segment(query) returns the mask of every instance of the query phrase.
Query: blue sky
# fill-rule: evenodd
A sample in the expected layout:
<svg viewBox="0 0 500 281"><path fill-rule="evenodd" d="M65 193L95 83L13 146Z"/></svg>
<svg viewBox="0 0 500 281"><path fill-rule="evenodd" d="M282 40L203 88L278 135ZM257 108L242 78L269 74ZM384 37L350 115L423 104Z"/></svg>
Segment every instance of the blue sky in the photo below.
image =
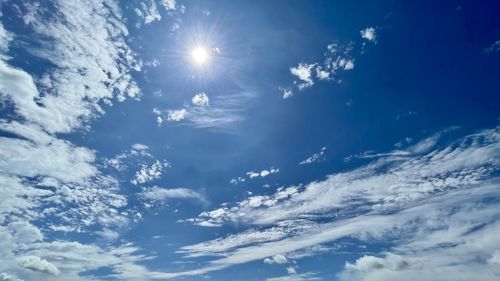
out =
<svg viewBox="0 0 500 281"><path fill-rule="evenodd" d="M500 276L500 164L499 97L500 83L500 5L494 1L371 1L363 3L348 1L198 1L164 0L124 1L103 0L75 1L3 1L0 9L0 280L265 280L269 281L318 280L498 280Z"/></svg>

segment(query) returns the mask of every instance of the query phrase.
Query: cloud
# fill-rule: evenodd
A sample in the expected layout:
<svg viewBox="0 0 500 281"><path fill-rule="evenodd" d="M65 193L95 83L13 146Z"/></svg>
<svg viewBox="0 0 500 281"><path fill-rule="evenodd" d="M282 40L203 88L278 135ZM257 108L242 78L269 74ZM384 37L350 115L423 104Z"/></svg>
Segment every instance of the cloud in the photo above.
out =
<svg viewBox="0 0 500 281"><path fill-rule="evenodd" d="M6 55L7 51L8 52L10 41L13 39L11 33L5 30L4 26L0 22L0 59L4 60L9 58Z"/></svg>
<svg viewBox="0 0 500 281"><path fill-rule="evenodd" d="M110 270L108 277L119 280L160 279L164 279L166 274L149 270L139 263L152 259L154 257L137 253L143 250L130 243L125 243L121 245L117 246L100 247L96 245L88 244L82 244L78 242L62 241L36 243L25 249L26 254L19 258L20 263L30 266L33 274L27 275L25 270L19 270L19 276L27 276L26 280L54 280L54 276L48 273L53 273L59 272L58 276L67 280L96 280L91 272L99 269L106 268ZM50 262L46 261L50 256Z"/></svg>
<svg viewBox="0 0 500 281"><path fill-rule="evenodd" d="M226 237L203 242L196 244L184 246L176 252L181 253L190 258L199 257L207 255L216 256L224 256L226 252L246 245L250 245L263 242L280 240L286 236L284 229L280 227L273 227L262 231L252 230L248 230L241 233L230 235ZM212 216L216 216L215 211L212 211Z"/></svg>
<svg viewBox="0 0 500 281"><path fill-rule="evenodd" d="M117 2L109 1L74 2L55 0L43 7L36 1L4 3L3 8L24 11L1 18L0 31L0 101L8 105L9 113L0 119L0 156L0 260L0 280L54 280L54 274L65 280L94 280L89 272L106 266L117 279L131 280L143 276L152 277L155 273L138 264L152 257L137 253L138 249L121 242L115 247L80 243L70 240L74 235L57 235L55 231L75 232L85 241L95 241L96 236L117 237L118 231L127 226L139 212L132 209L123 212L129 201L121 194L117 179L103 174L96 162L96 151L73 143L66 134L88 129L89 121L104 114L103 105L111 106L114 100L139 99L140 91L131 74L141 69L127 41L128 31ZM16 41L16 51L28 52L24 66L13 66L8 55L13 37ZM17 34L17 30L5 30L4 26L12 26L13 21L22 28L24 34ZM134 154L145 154L145 147L134 145ZM36 63L36 74L31 71Z"/></svg>
<svg viewBox="0 0 500 281"><path fill-rule="evenodd" d="M371 27L367 27L367 28L360 31L360 34L362 38L367 40L370 41L376 41L377 36L375 28Z"/></svg>
<svg viewBox="0 0 500 281"><path fill-rule="evenodd" d="M472 134L438 147L434 135L409 148L407 157L383 156L366 165L350 171L331 175L326 180L313 182L306 185L279 189L275 195L256 195L232 205L227 205L215 210L201 213L197 218L189 220L195 224L217 226L227 223L236 223L256 228L241 233L191 246L185 246L182 251L187 257L218 256L199 269L205 272L232 265L265 259L279 254L285 255L348 237L369 243L380 241L392 241L396 243L385 257L368 256L346 266L345 278L349 278L348 270L359 274L348 280L399 280L423 264L424 268L416 271L414 276L428 276L431 281L436 275L435 270L451 271L466 267L479 276L476 280L491 280L493 275L489 268L495 259L497 238L493 236L499 224L495 220L499 213L496 203L488 200L500 195L497 187L500 183L497 176L500 141L499 128ZM377 272L381 269L392 274L376 279L362 279L366 272ZM276 234L269 239L255 239L270 230ZM479 254L481 262L466 257L477 256L471 252ZM450 280L456 280L457 274L451 275ZM422 264L422 259L430 259Z"/></svg>
<svg viewBox="0 0 500 281"><path fill-rule="evenodd" d="M286 276L270 278L267 278L266 281L307 281L318 280L322 280L322 278L318 277L316 273L308 272L309 273L297 274L293 274Z"/></svg>
<svg viewBox="0 0 500 281"><path fill-rule="evenodd" d="M166 161L161 162L157 159L153 164L149 165L143 164L140 169L136 172L134 177L131 181L132 184L137 185L142 184L153 181L160 178L162 174L163 170L170 167L170 163Z"/></svg>
<svg viewBox="0 0 500 281"><path fill-rule="evenodd" d="M382 269L386 268L390 270L400 270L405 268L409 266L409 263L400 256L389 253L384 257L386 258L382 258L371 256L364 256L360 258L353 264L346 262L345 269L352 271L357 271L368 272L374 270Z"/></svg>
<svg viewBox="0 0 500 281"><path fill-rule="evenodd" d="M154 201L165 201L171 199L196 199L203 202L207 201L205 197L201 194L192 190L184 188L163 188L156 186L150 188L146 188L142 191L140 195L142 198Z"/></svg>
<svg viewBox="0 0 500 281"><path fill-rule="evenodd" d="M119 238L119 233L110 229L106 228L102 229L104 230L98 231L95 234L99 236L103 239L109 242L110 241L114 241Z"/></svg>
<svg viewBox="0 0 500 281"><path fill-rule="evenodd" d="M280 90L284 99L291 97L294 93L293 89L295 88L300 91L301 91L314 85L316 79L324 81L335 81L339 83L342 81L337 76L346 71L354 70L355 62L353 54L354 45L352 42L343 46L336 43L333 43L327 46L327 52L325 52L323 62L309 63L300 63L296 66L290 68L290 73L300 81L294 81L294 85L291 87L279 87Z"/></svg>
<svg viewBox="0 0 500 281"><path fill-rule="evenodd" d="M379 256L364 256L351 263L347 262L344 271L339 274L340 280L368 280L372 281L385 280L421 280L425 281L435 280L437 275L442 280L495 280L498 276L497 264L493 264L488 261L495 255L499 240L496 234L499 230L499 222L493 222L482 228L476 229L475 222L469 221L469 217L465 211L482 212L481 208L475 208L452 214L450 222L445 223L445 227L438 230L431 231L429 226L420 228L417 230L431 236L427 239L420 235L413 239L399 245L393 249L396 253L384 253ZM490 214L495 211L489 209ZM465 221L460 216L466 217ZM443 216L438 219L445 219Z"/></svg>
<svg viewBox="0 0 500 281"><path fill-rule="evenodd" d="M280 89L282 92L282 98L285 99L290 98L294 94L292 90L289 88L280 88Z"/></svg>
<svg viewBox="0 0 500 281"><path fill-rule="evenodd" d="M280 254L278 254L264 259L263 262L267 264L284 264L288 263L288 261L286 257Z"/></svg>
<svg viewBox="0 0 500 281"><path fill-rule="evenodd" d="M231 179L230 182L231 184L235 185L246 182L247 179L264 178L270 175L275 174L280 172L280 170L281 169L272 167L268 169L264 169L260 171L250 171L246 173L246 179L245 176L239 176Z"/></svg>
<svg viewBox="0 0 500 281"><path fill-rule="evenodd" d="M39 228L28 222L24 221L15 221L9 223L7 227L11 233L16 236L16 240L22 243L29 243L33 242L42 241L44 237L42 233Z"/></svg>
<svg viewBox="0 0 500 281"><path fill-rule="evenodd" d="M181 124L193 126L197 128L219 129L224 130L231 129L234 124L244 120L243 113L247 110L250 103L255 95L251 93L241 93L235 94L217 96L210 100L210 106L208 106L208 96L206 106L202 106L198 105L194 106L185 105L184 108L176 110L162 110L157 108L153 109L153 113L157 116L157 123L161 126L165 120L172 122L178 122ZM199 102L198 97L195 102Z"/></svg>
<svg viewBox="0 0 500 281"><path fill-rule="evenodd" d="M0 281L23 281L23 280L16 277L12 275L2 272L1 274L0 272Z"/></svg>
<svg viewBox="0 0 500 281"><path fill-rule="evenodd" d="M133 144L131 149L122 153L118 154L111 158L104 158L103 163L105 168L113 168L118 171L123 172L127 170L131 166L140 166L145 164L142 162L147 162L155 158L148 151L149 147L147 145L139 144Z"/></svg>
<svg viewBox="0 0 500 281"><path fill-rule="evenodd" d="M409 157L418 155L424 153L428 152L435 146L442 135L457 128L457 127L451 127L422 140L415 144L408 147L404 150L400 150L400 149L388 152L382 153L376 153L372 151L366 151L362 153L354 155L351 155L345 158L345 161L349 161L354 158L359 158L364 159L386 157ZM407 137L405 140L406 143L410 143L412 139ZM400 142L395 146L400 148L404 143Z"/></svg>
<svg viewBox="0 0 500 281"><path fill-rule="evenodd" d="M147 0L140 2L140 5L136 6L133 10L140 20L136 23L136 27L139 28L144 24L147 25L152 23L156 21L160 21L162 18L160 11L160 8L162 8L169 13L177 9L176 0ZM133 6L137 3L132 3Z"/></svg>
<svg viewBox="0 0 500 281"><path fill-rule="evenodd" d="M325 160L326 148L327 147L322 147L320 151L321 152L316 153L312 155L306 159L300 162L299 165L304 165L313 163L320 162Z"/></svg>
<svg viewBox="0 0 500 281"><path fill-rule="evenodd" d="M137 8L135 10L136 14L140 17L143 18L145 24L149 24L155 21L159 21L161 20L161 16L157 8L155 0L148 0L150 1L142 2L141 5L141 9Z"/></svg>
<svg viewBox="0 0 500 281"><path fill-rule="evenodd" d="M268 176L272 174L278 173L280 171L279 168L275 168L271 167L270 169L264 169L259 172L250 171L246 173L249 179L258 178L256 177L261 177L263 178Z"/></svg>
<svg viewBox="0 0 500 281"><path fill-rule="evenodd" d="M147 145L137 143L132 145L131 149L118 154L111 158L104 158L103 163L105 168L112 168L120 172L120 175L124 177L130 177L126 172L136 168L134 175L130 182L135 185L139 185L154 181L160 178L165 170L171 167L171 165L168 161L155 159L153 155L148 152L149 148Z"/></svg>
<svg viewBox="0 0 500 281"><path fill-rule="evenodd" d="M167 10L172 10L176 9L176 0L161 0L161 3L163 7Z"/></svg>
<svg viewBox="0 0 500 281"><path fill-rule="evenodd" d="M54 1L57 13L46 14L35 4L25 3L26 13L22 15L24 21L33 33L30 37L40 41L35 44L21 44L28 52L53 66L44 68L36 81L24 70L9 66L5 61L0 62L0 79L2 99L8 98L13 104L16 112L26 120L39 125L50 133L67 132L80 127L82 123L105 112L98 102L110 104L113 97L123 102L127 97L138 98L141 92L132 77L130 72L140 70L132 51L124 39L128 34L126 26L120 19L121 15L115 3L103 3L99 1L80 3L74 3L66 1ZM94 18L92 26L88 25L88 18Z"/></svg>
<svg viewBox="0 0 500 281"><path fill-rule="evenodd" d="M298 88L301 90L308 87L312 86L314 83L312 79L312 72L316 64L311 64L299 63L299 65L295 67L291 67L290 70L291 74L297 77L297 78L302 82L298 84Z"/></svg>
<svg viewBox="0 0 500 281"><path fill-rule="evenodd" d="M500 40L495 41L490 47L484 49L483 52L485 54L491 54L500 52Z"/></svg>
<svg viewBox="0 0 500 281"><path fill-rule="evenodd" d="M183 120L186 117L187 111L186 109L182 109L178 110L170 110L168 111L167 120L170 121L178 122Z"/></svg>
<svg viewBox="0 0 500 281"><path fill-rule="evenodd" d="M246 178L239 176L240 177L232 178L230 181L231 184L236 185L240 183L242 183L246 181Z"/></svg>
<svg viewBox="0 0 500 281"><path fill-rule="evenodd" d="M38 271L53 275L57 275L61 273L60 272L58 268L54 265L46 260L36 256L25 256L18 259L19 260L19 264L23 267L34 271Z"/></svg>
<svg viewBox="0 0 500 281"><path fill-rule="evenodd" d="M13 175L34 177L41 176L51 177L61 181L76 181L97 175L97 170L92 164L95 158L94 152L86 148L73 146L70 142L52 137L36 126L25 126L16 122L8 123L4 122L0 122L0 130L12 133L28 139L0 137L1 152L3 156L0 162L0 169ZM37 162L32 160L37 158Z"/></svg>
<svg viewBox="0 0 500 281"><path fill-rule="evenodd" d="M150 148L146 145L138 143L134 144L133 143L132 147L134 150L139 151L146 150Z"/></svg>
<svg viewBox="0 0 500 281"><path fill-rule="evenodd" d="M203 92L201 92L192 97L192 103L193 105L202 106L209 106L209 99L208 95L207 95Z"/></svg>

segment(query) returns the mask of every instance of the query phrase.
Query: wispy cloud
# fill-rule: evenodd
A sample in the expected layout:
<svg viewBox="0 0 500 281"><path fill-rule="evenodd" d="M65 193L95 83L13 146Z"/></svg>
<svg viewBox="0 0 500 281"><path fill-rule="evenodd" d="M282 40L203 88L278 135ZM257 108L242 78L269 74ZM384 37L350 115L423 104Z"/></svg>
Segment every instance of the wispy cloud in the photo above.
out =
<svg viewBox="0 0 500 281"><path fill-rule="evenodd" d="M322 278L318 277L316 273L310 272L306 273L300 274L293 274L285 276L269 278L266 279L266 281L302 281L319 280L323 280Z"/></svg>
<svg viewBox="0 0 500 281"><path fill-rule="evenodd" d="M321 152L316 153L312 155L306 159L300 162L299 165L304 165L313 163L320 162L325 160L326 149L327 149L326 147L322 147L320 151Z"/></svg>
<svg viewBox="0 0 500 281"><path fill-rule="evenodd" d="M104 175L96 162L96 151L73 143L62 134L87 129L89 120L104 114L103 104L110 105L116 100L139 99L140 91L132 76L140 67L126 39L128 31L117 3L105 0L101 1L73 2L56 0L46 4L53 8L50 13L37 1L3 3L2 9L19 9L20 13L9 13L9 18L2 16L0 27L0 100L13 109L11 121L0 119L0 130L5 133L0 139L0 257L0 278L4 280L54 280L56 274L66 280L95 280L87 271L107 267L116 278L129 280L144 276L154 278L154 273L138 263L151 258L138 253L139 249L131 244L117 243L116 247L79 243L66 236L53 240L56 231L73 232L92 241L97 237L115 239L137 214L135 210L123 211L128 202L115 178ZM9 48L14 39L18 48L28 52L26 65L31 65L31 58L41 62L35 76L28 69L11 66ZM5 30L3 22L14 20L28 30L30 34L16 34L17 30ZM144 145L134 145L134 153L146 154ZM108 164L118 167L122 158Z"/></svg>
<svg viewBox="0 0 500 281"><path fill-rule="evenodd" d="M175 0L145 0L147 1L135 2L130 2L128 8L133 10L133 11L137 17L135 25L136 28L140 28L144 25L149 25L155 22L162 20L162 14L165 15L165 14L169 16L173 14L184 13L184 6L177 4ZM179 24L178 18L174 24Z"/></svg>
<svg viewBox="0 0 500 281"><path fill-rule="evenodd" d="M140 195L144 199L155 201L165 201L171 199L195 199L205 203L207 202L207 199L201 194L192 190L184 188L164 188L155 186L150 188L144 188Z"/></svg>
<svg viewBox="0 0 500 281"><path fill-rule="evenodd" d="M483 53L487 54L491 54L500 52L500 40L495 41L492 45L487 48L486 47L483 51Z"/></svg>
<svg viewBox="0 0 500 281"><path fill-rule="evenodd" d="M225 253L223 257L209 261L206 270L212 270L214 266L228 266L282 255L289 258L286 254L347 237L363 240L368 242L399 237L400 241L394 249L395 255L415 255L414 249L439 249L439 245L445 241L463 241L464 246L453 246L445 251L440 249L442 254L441 267L445 268L456 263L471 269L491 272L489 268L494 260L495 248L483 247L480 252L485 261L477 265L474 261L458 258L469 255L451 255L455 250L472 251L480 250L473 245L476 237L483 237L482 232L471 231L481 225L490 225L482 231L495 231L494 217L499 214L494 202L483 201L498 196L498 178L494 176L498 166L500 134L496 128L467 136L443 147L436 147L435 135L421 142L427 144L413 146L407 157L382 157L367 165L354 170L329 176L326 180L280 190L274 195L256 195L238 203L233 207L226 207L203 213L192 222L201 225L220 225L224 223L236 222L261 228L207 242L199 245L212 245L206 250L197 246L183 248L189 256L211 255ZM249 238L271 230L277 235L255 241L248 245ZM394 268L405 267L392 259L387 266ZM346 270L354 270L360 266L347 266ZM482 280L492 277L491 273L486 273ZM452 240L447 238L444 234L454 235ZM380 259L367 259L379 263ZM413 154L415 149L422 154Z"/></svg>
<svg viewBox="0 0 500 281"><path fill-rule="evenodd" d="M229 129L236 123L244 120L244 112L248 109L250 101L254 98L254 94L248 93L243 93L220 96L216 96L209 101L207 94L203 93L194 96L192 100L193 106L186 104L182 109L175 109L163 110L156 108L152 111L157 117L158 124L162 125L165 120L171 123L175 123L183 125L189 125L197 128L220 129Z"/></svg>
<svg viewBox="0 0 500 281"><path fill-rule="evenodd" d="M133 53L125 41L125 37L128 33L125 23L121 21L120 9L113 3L94 2L90 3L74 3L66 1L55 1L58 11L57 15L44 13L37 3L27 3L24 8L28 11L23 16L23 20L36 35L31 37L41 40L35 44L24 42L27 37L16 37L18 42L34 55L54 65L36 80L23 70L9 66L3 61L0 66L2 93L11 99L17 113L28 121L38 124L49 132L68 132L81 126L82 122L105 112L98 102L111 104L114 98L122 101L128 98L138 98L141 92L132 77L131 72L140 70ZM94 18L92 26L88 25L88 18Z"/></svg>

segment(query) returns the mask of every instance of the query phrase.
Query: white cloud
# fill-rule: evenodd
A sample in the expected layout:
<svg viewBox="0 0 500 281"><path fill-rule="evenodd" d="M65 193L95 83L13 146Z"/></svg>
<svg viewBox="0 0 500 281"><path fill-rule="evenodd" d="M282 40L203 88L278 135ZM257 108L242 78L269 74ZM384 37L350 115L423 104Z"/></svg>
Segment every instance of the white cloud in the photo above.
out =
<svg viewBox="0 0 500 281"><path fill-rule="evenodd" d="M414 146L409 152L420 146L426 149L415 149L421 152L404 158L387 156L354 170L329 176L326 180L311 183L307 185L280 189L273 195L255 195L232 206L228 205L210 212L203 212L198 218L190 220L195 224L216 226L226 223L237 223L251 225L259 228L211 241L191 247L183 247L189 256L218 256L198 271L207 272L231 265L265 259L278 254L285 255L348 237L369 243L373 241L394 241L396 245L392 249L391 254L386 254L384 259L373 256L360 259L346 267L345 280L401 280L403 275L409 281L411 276L423 276L421 280L434 280L436 275L435 269L450 272L449 280L457 280L457 274L451 274L462 267L474 273L461 280L491 280L494 273L488 268L494 263L498 242L493 233L497 233L498 224L495 220L499 213L496 203L485 199L499 196L498 179L495 175L498 166L500 135L497 128L470 135L439 148L430 145ZM268 229L279 230L273 240L250 240L245 237L256 237ZM380 279L365 278L370 271ZM420 143L435 143L432 136ZM205 250L200 245L210 245L210 250ZM476 273L480 278L470 278ZM470 257L479 255L480 259ZM419 269L418 265L426 265ZM353 278L348 278L354 272Z"/></svg>
<svg viewBox="0 0 500 281"><path fill-rule="evenodd" d="M316 64L313 64L299 63L299 65L295 67L291 67L290 70L291 74L297 77L297 78L302 82L298 84L298 88L301 90L306 88L312 86L314 83L312 79L312 72L314 67L316 67Z"/></svg>
<svg viewBox="0 0 500 281"><path fill-rule="evenodd" d="M482 224L468 220L487 210L489 219L495 211L491 209L483 209L479 206L472 209L462 210L453 214L448 222L443 223L439 221L437 225L441 229L433 229L433 225L421 226L416 230L423 233L415 235L416 237L399 245L392 250L396 253L384 253L379 256L364 256L351 263L347 262L344 271L339 274L340 280L362 280L377 281L381 280L394 281L403 279L408 280L419 280L428 281L435 280L438 275L440 280L448 281L457 280L477 280L484 281L497 279L499 273L497 264L490 263L489 259L494 256L498 248L499 239L497 234L500 226L497 221L482 228L478 226ZM439 220L447 220L446 215L442 214ZM472 217L466 213L471 211L475 213ZM423 236L428 234L428 238Z"/></svg>
<svg viewBox="0 0 500 281"><path fill-rule="evenodd" d="M133 149L138 151L145 150L149 149L150 148L146 145L138 143L134 144L132 146Z"/></svg>
<svg viewBox="0 0 500 281"><path fill-rule="evenodd" d="M165 201L171 199L196 199L203 202L206 202L206 198L201 194L192 190L184 188L163 188L156 186L144 189L140 196L146 199L156 201Z"/></svg>
<svg viewBox="0 0 500 281"><path fill-rule="evenodd" d="M187 113L188 113L186 109L182 108L184 109L176 110L170 110L168 111L167 120L170 121L178 122L184 119L185 119Z"/></svg>
<svg viewBox="0 0 500 281"><path fill-rule="evenodd" d="M53 275L57 275L61 273L60 272L58 268L54 265L46 260L36 256L23 256L18 259L20 265L25 268L35 271L38 271Z"/></svg>
<svg viewBox="0 0 500 281"><path fill-rule="evenodd" d="M5 62L0 62L0 79L2 99L8 99L13 103L16 113L29 122L38 124L50 133L67 132L80 127L82 123L104 112L98 102L109 102L115 97L122 101L127 97L137 98L141 92L129 73L140 69L134 59L134 55L124 39L128 32L124 23L120 21L121 15L115 3L103 3L99 1L75 3L61 0L54 3L58 11L47 16L36 4L27 3L25 8L29 11L24 16L29 18L25 22L34 33L31 37L41 41L36 44L26 44L28 51L41 59L49 62L54 66L43 70L39 80L35 80L24 70L11 67ZM88 25L88 18L93 18L93 25Z"/></svg>
<svg viewBox="0 0 500 281"><path fill-rule="evenodd" d="M143 164L140 169L136 172L134 177L131 181L132 184L137 185L146 183L160 178L164 169L170 167L170 164L166 161L161 162L157 159L153 164L149 165Z"/></svg>
<svg viewBox="0 0 500 281"><path fill-rule="evenodd" d="M110 229L106 228L104 228L104 229L95 233L103 239L109 242L110 241L114 241L119 238L119 233Z"/></svg>
<svg viewBox="0 0 500 281"><path fill-rule="evenodd" d="M320 151L321 152L316 153L312 155L306 159L300 162L299 165L304 165L313 163L318 162L325 161L326 147L322 147Z"/></svg>
<svg viewBox="0 0 500 281"><path fill-rule="evenodd" d="M25 140L17 138L12 138L0 137L0 150L3 157L0 160L0 170L13 175L34 177L41 176L51 177L63 181L77 181L97 174L97 170L92 164L95 158L93 151L82 147L76 147L67 141L55 138L45 133L38 126L24 126L15 122L13 123L0 123L0 130L10 132L22 137L30 138L29 140Z"/></svg>
<svg viewBox="0 0 500 281"><path fill-rule="evenodd" d="M381 258L372 256L364 256L360 258L353 264L346 262L345 268L348 270L357 271L361 271L366 272L379 269L387 268L391 270L400 270L405 268L409 266L408 262L406 261L400 256L388 253L385 258Z"/></svg>
<svg viewBox="0 0 500 281"><path fill-rule="evenodd" d="M250 171L246 173L249 179L258 178L256 177L261 177L263 178L268 176L272 174L278 173L280 171L279 168L275 168L271 167L270 169L264 169L260 171L254 172L255 171Z"/></svg>
<svg viewBox="0 0 500 281"><path fill-rule="evenodd" d="M281 227L273 227L262 231L250 230L237 234L230 235L226 237L208 241L197 244L185 246L178 250L178 253L183 253L187 257L198 257L207 255L216 256L224 256L226 252L243 246L272 241L280 240L286 236L285 230ZM220 215L225 211L220 209L217 211L211 211L211 216L216 217L218 213Z"/></svg>
<svg viewBox="0 0 500 281"><path fill-rule="evenodd" d="M8 224L7 227L12 234L16 236L16 241L23 243L30 243L40 241L44 238L42 233L39 228L30 223L26 221L15 221Z"/></svg>
<svg viewBox="0 0 500 281"><path fill-rule="evenodd" d="M193 105L202 106L209 106L209 99L208 95L203 92L201 92L192 97L192 101Z"/></svg>
<svg viewBox="0 0 500 281"><path fill-rule="evenodd" d="M150 0L147 2L142 2L141 5L143 9L141 13L138 9L136 12L139 11L138 15L144 17L144 20L145 24L149 24L155 21L159 21L161 20L161 16L157 8L155 0Z"/></svg>
<svg viewBox="0 0 500 281"><path fill-rule="evenodd" d="M31 245L25 249L25 254L19 258L20 262L25 262L29 266L31 270L37 270L30 273L11 267L11 270L15 269L17 275L23 277L27 280L41 280L45 281L54 280L54 276L46 273L54 273L59 272L60 280L95 280L95 277L89 272L102 268L107 268L112 271L108 276L113 279L124 280L165 279L169 275L159 272L151 271L139 263L141 263L154 257L137 253L143 250L130 243L125 243L119 246L100 247L92 244L85 245L78 242L62 241L55 241L51 242L42 242Z"/></svg>
<svg viewBox="0 0 500 281"><path fill-rule="evenodd" d="M160 126L166 118L167 121L174 121L178 122L182 121L181 124L190 125L199 128L205 128L219 130L231 130L234 124L243 120L243 113L247 110L250 103L255 95L251 93L240 93L238 94L234 94L221 96L217 96L210 101L210 106L208 106L208 98L207 101L207 106L190 106L186 105L182 108L177 110L161 110L157 108L153 109L153 113L157 116L157 122Z"/></svg>
<svg viewBox="0 0 500 281"><path fill-rule="evenodd" d="M349 161L353 158L359 158L364 159L369 158L392 157L408 157L415 156L420 154L429 152L436 144L441 136L446 133L455 129L455 127L452 127L437 133L430 137L424 139L413 145L408 147L404 150L400 150L400 149L384 153L376 153L372 151L366 151L362 153L354 155L351 155L345 158L345 161ZM406 138L405 142L410 143L411 139ZM401 148L402 143L395 146Z"/></svg>
<svg viewBox="0 0 500 281"><path fill-rule="evenodd" d="M176 0L161 0L161 3L163 7L167 10L172 10L176 9Z"/></svg>
<svg viewBox="0 0 500 281"><path fill-rule="evenodd" d="M264 259L263 262L267 264L284 264L288 263L288 262L287 258L283 255L279 254L272 256Z"/></svg>
<svg viewBox="0 0 500 281"><path fill-rule="evenodd" d="M155 276L152 272L137 263L151 257L134 253L139 250L126 245L114 247L85 245L70 240L66 235L53 236L54 231L75 232L93 242L98 234L117 237L117 231L127 226L137 212L133 210L123 211L128 202L125 196L121 195L117 180L101 173L95 162L95 151L75 144L64 139L66 133L88 129L88 121L103 114L102 103L111 105L113 99L139 98L140 92L130 73L140 70L126 39L128 32L117 3L105 0L78 2L58 0L47 3L53 9L49 12L37 2L29 1L15 4L23 13L9 14L9 19L21 22L31 33L20 36L13 31L6 31L0 23L0 101L13 107L16 121L0 120L0 130L5 133L0 140L0 238L0 280L54 280L54 274L65 280L94 280L92 276L83 273L106 266L120 279L131 280L143 276ZM11 66L7 54L11 38L16 38L16 46L30 53L27 64L33 65L29 58L35 57L38 67L36 76L21 68ZM145 154L144 148L134 145L133 153ZM45 242L57 236L58 241Z"/></svg>
<svg viewBox="0 0 500 281"><path fill-rule="evenodd" d="M371 27L367 27L366 29L360 31L360 34L362 38L367 40L370 41L375 41L377 36L375 28Z"/></svg>
<svg viewBox="0 0 500 281"><path fill-rule="evenodd" d="M144 165L143 162L148 162L155 157L148 152L149 147L145 145L141 144L133 144L131 149L122 153L116 155L112 158L106 158L103 160L105 168L111 167L121 172L126 171L129 167L133 166Z"/></svg>
<svg viewBox="0 0 500 281"><path fill-rule="evenodd" d="M16 277L12 275L2 272L1 274L0 272L0 281L23 281L23 280Z"/></svg>
<svg viewBox="0 0 500 281"><path fill-rule="evenodd" d="M13 38L12 39L12 35L10 32L6 31L2 23L0 23L0 59L4 60L9 58L6 56L7 50L8 52L10 42Z"/></svg>
<svg viewBox="0 0 500 281"><path fill-rule="evenodd" d="M134 8L134 11L140 20L140 21L136 23L136 27L140 27L144 24L148 25L156 21L160 21L162 18L160 11L160 8L163 7L169 14L176 9L176 0L148 0L142 1L139 5Z"/></svg>
<svg viewBox="0 0 500 281"><path fill-rule="evenodd" d="M285 99L290 98L294 94L292 90L289 88L283 88L281 89L282 93L282 98Z"/></svg>
<svg viewBox="0 0 500 281"><path fill-rule="evenodd" d="M318 277L316 273L308 272L309 273L297 274L293 274L286 276L270 278L267 278L266 281L302 281L323 280L322 278Z"/></svg>
<svg viewBox="0 0 500 281"><path fill-rule="evenodd" d="M330 78L330 72L323 70L324 69L320 66L319 65L316 69L316 77L320 80L329 80Z"/></svg>
<svg viewBox="0 0 500 281"><path fill-rule="evenodd" d="M230 180L230 183L234 185L238 185L237 184L245 182L246 180L245 178L240 176L241 177L234 178Z"/></svg>
<svg viewBox="0 0 500 281"><path fill-rule="evenodd" d="M157 119L156 120L159 127L163 124L164 120L161 116L157 116Z"/></svg>
<svg viewBox="0 0 500 281"><path fill-rule="evenodd" d="M291 97L294 93L292 88L296 88L300 91L305 89L314 85L316 79L326 81L335 81L339 83L342 81L337 76L343 72L353 70L355 65L355 60L352 54L353 48L353 44L352 42L346 45L341 45L334 43L327 46L328 51L324 54L324 58L323 62L311 63L299 63L298 66L292 67L290 69L291 74L296 77L300 81L294 81L294 87L280 87L281 92L284 99Z"/></svg>

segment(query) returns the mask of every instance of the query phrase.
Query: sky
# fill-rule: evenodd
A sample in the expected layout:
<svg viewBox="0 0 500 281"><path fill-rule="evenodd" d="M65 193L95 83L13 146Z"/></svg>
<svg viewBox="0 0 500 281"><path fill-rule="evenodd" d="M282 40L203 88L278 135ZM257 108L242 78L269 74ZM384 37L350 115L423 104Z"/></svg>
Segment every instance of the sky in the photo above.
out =
<svg viewBox="0 0 500 281"><path fill-rule="evenodd" d="M310 280L366 281L417 280L487 281L500 279L500 3L496 1L286 1L80 0L0 0L0 281L177 280L305 281Z"/></svg>

